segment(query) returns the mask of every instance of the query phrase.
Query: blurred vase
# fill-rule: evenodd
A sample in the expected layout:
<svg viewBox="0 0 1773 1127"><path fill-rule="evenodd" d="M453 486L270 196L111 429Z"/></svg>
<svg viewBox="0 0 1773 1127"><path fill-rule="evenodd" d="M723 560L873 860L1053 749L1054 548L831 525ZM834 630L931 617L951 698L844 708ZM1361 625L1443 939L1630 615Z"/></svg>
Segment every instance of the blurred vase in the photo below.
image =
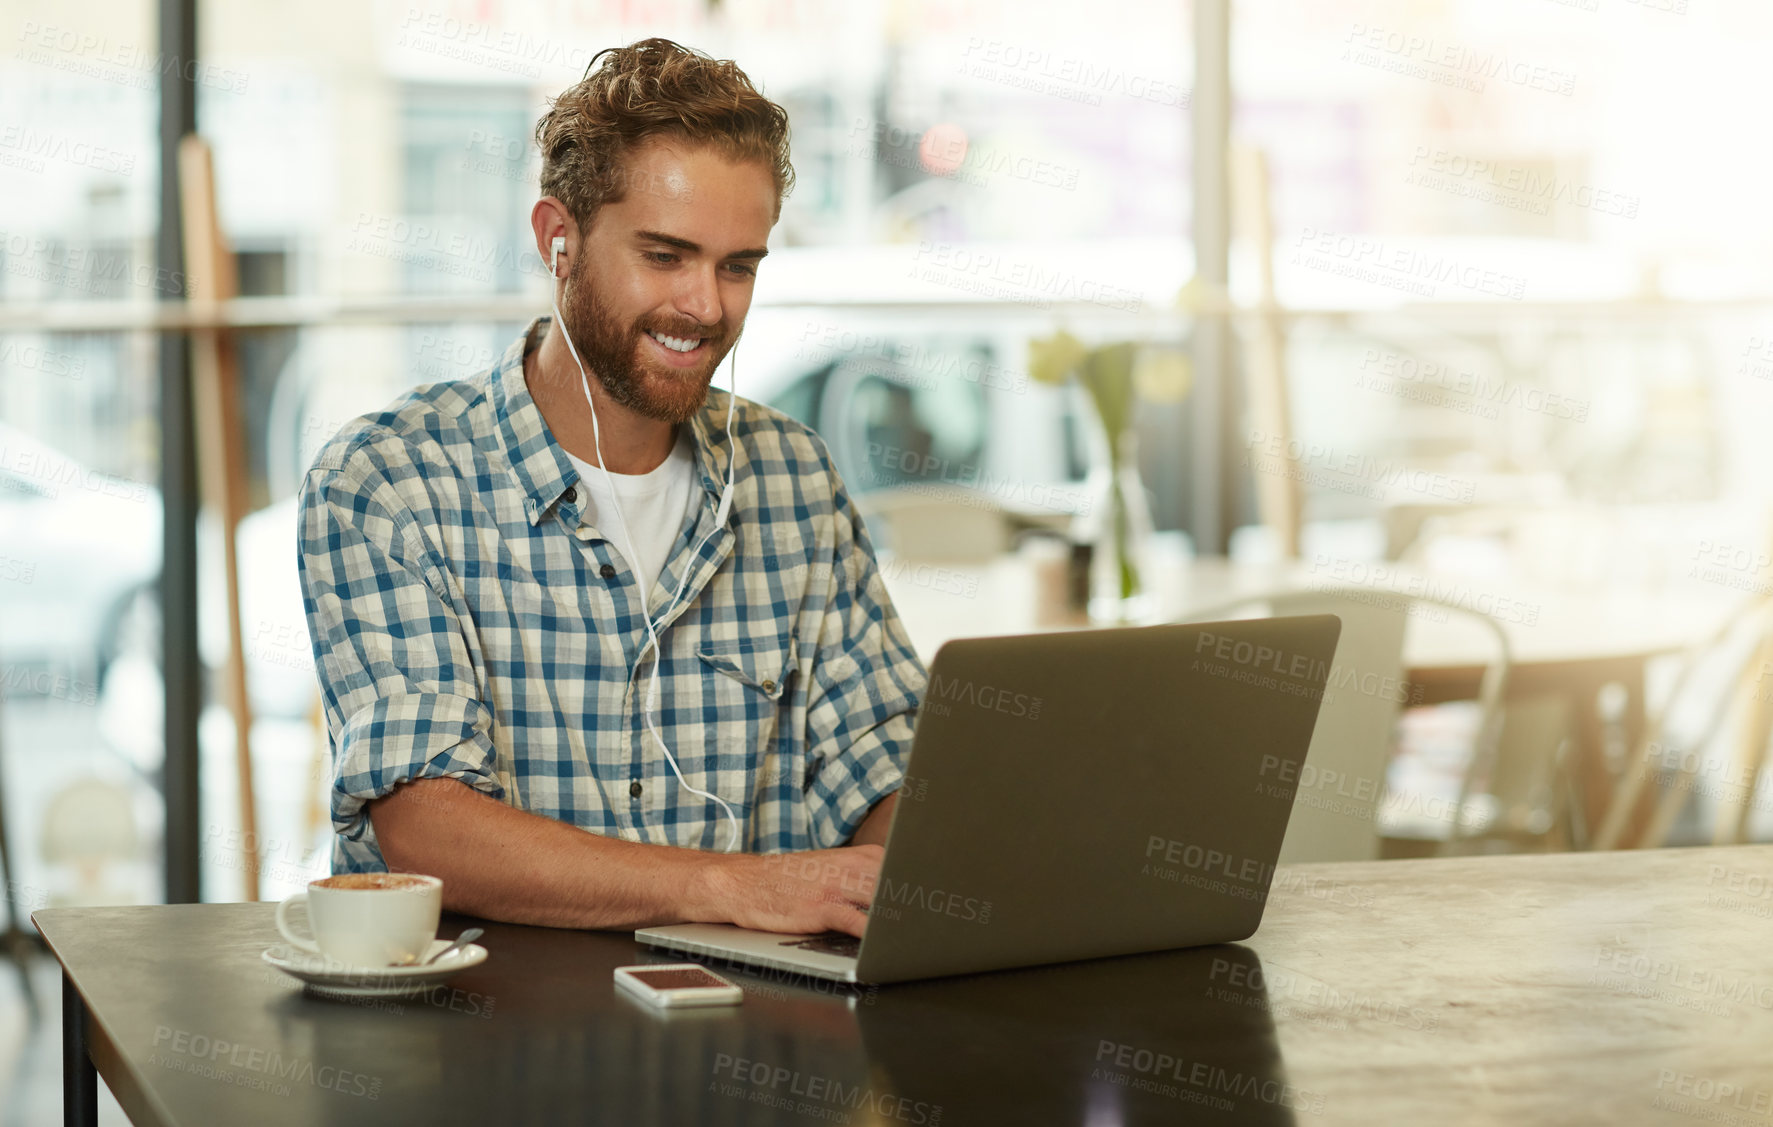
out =
<svg viewBox="0 0 1773 1127"><path fill-rule="evenodd" d="M1098 427L1097 458L1086 482L1090 506L1082 536L1093 545L1089 618L1099 625L1137 624L1149 621L1156 603L1146 585L1150 544L1154 528L1150 500L1138 464L1136 432L1130 427L1111 444Z"/></svg>

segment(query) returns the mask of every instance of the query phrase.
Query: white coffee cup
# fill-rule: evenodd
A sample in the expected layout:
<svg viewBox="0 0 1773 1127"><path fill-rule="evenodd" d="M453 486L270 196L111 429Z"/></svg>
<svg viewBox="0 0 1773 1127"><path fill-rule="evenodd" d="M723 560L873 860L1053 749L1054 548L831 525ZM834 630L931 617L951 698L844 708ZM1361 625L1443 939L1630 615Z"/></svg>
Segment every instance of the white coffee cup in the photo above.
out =
<svg viewBox="0 0 1773 1127"><path fill-rule="evenodd" d="M282 936L295 948L343 965L369 967L411 964L422 957L435 937L440 920L442 881L436 877L407 873L348 873L310 882L306 889L279 903L275 922ZM313 939L296 934L287 920L290 908L305 901Z"/></svg>

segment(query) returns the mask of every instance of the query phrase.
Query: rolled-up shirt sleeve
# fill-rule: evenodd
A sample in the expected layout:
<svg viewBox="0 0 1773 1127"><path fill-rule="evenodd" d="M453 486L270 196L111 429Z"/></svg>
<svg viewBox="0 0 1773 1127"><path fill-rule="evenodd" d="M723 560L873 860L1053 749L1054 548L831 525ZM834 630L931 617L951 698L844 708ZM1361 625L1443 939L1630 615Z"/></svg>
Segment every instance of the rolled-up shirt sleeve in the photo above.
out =
<svg viewBox="0 0 1773 1127"><path fill-rule="evenodd" d="M901 787L910 751L915 716L928 676L890 599L863 522L821 443L819 448L835 486L835 545L830 571L830 588L810 680L807 711L808 783L805 799L815 848L831 848L848 842L875 803Z"/></svg>
<svg viewBox="0 0 1773 1127"><path fill-rule="evenodd" d="M452 777L495 798L504 798L492 737L493 713L482 695L464 628L448 597L444 577L394 479L409 478L417 469L394 451L362 443L323 457L308 474L301 494L298 568L333 756L331 814L337 838L333 864L339 871L373 871L387 868L365 806L407 780Z"/></svg>

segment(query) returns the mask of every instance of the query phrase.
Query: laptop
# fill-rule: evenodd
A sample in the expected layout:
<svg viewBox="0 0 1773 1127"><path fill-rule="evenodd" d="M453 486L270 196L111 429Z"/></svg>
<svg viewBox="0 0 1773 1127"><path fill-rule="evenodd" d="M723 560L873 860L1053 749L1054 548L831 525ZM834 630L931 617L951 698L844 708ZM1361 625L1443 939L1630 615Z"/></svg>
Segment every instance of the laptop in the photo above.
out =
<svg viewBox="0 0 1773 1127"><path fill-rule="evenodd" d="M880 984L1235 941L1252 935L1259 924L1340 632L1335 615L1313 615L953 640L941 647L932 664L864 935L783 935L724 924L682 924L639 929L634 936L647 947L842 982Z"/></svg>

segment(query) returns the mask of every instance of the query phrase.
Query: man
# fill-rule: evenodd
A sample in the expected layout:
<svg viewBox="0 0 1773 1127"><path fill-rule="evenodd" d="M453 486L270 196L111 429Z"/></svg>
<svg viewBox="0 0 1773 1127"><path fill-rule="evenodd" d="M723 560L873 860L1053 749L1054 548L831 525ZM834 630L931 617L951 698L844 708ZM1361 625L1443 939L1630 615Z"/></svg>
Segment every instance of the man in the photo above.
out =
<svg viewBox="0 0 1773 1127"><path fill-rule="evenodd" d="M356 421L323 448L303 485L300 571L334 757L334 871L405 870L441 876L447 907L493 919L567 927L624 928L669 922L726 922L778 931L862 931L926 675L887 596L862 522L819 437L780 413L709 389L716 368L738 339L783 196L792 187L787 117L734 66L655 38L599 54L584 80L561 95L536 127L544 164L531 226L567 332L549 316L536 319L492 371L472 379L417 388L382 412ZM760 855L813 850L789 866Z"/></svg>

